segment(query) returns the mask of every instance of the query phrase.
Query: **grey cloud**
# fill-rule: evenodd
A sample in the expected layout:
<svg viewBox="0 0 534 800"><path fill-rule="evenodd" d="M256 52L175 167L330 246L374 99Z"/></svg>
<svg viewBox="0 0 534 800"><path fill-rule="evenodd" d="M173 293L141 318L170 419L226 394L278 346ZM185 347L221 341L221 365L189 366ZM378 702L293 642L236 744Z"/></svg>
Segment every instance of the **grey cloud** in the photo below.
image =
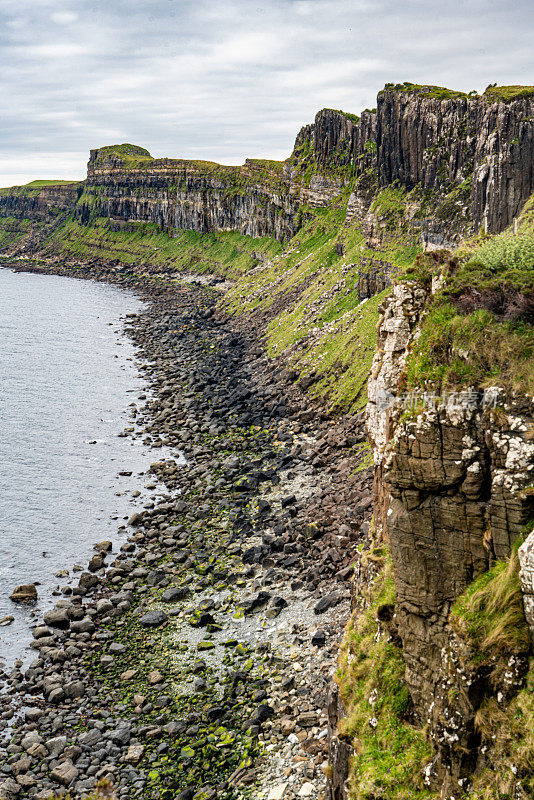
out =
<svg viewBox="0 0 534 800"><path fill-rule="evenodd" d="M483 89L487 83L532 83L531 2L412 0L264 0L261 6L246 0L197 0L39 0L0 0L0 49L2 61L0 186L42 177L83 177L89 148L124 140L147 146L154 155L209 158L227 163L242 163L246 156L284 158L289 154L295 134L322 106L336 107L355 112L375 104L376 92L388 80L410 80L444 85L464 90Z"/></svg>

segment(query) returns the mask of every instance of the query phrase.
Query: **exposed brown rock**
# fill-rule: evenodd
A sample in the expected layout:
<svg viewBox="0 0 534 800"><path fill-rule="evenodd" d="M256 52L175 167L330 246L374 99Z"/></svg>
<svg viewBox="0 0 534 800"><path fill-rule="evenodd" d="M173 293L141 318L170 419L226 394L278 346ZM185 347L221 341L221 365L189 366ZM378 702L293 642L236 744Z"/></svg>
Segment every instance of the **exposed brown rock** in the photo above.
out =
<svg viewBox="0 0 534 800"><path fill-rule="evenodd" d="M36 586L32 584L22 585L16 587L10 596L10 599L14 602L24 604L29 604L36 601L38 595Z"/></svg>

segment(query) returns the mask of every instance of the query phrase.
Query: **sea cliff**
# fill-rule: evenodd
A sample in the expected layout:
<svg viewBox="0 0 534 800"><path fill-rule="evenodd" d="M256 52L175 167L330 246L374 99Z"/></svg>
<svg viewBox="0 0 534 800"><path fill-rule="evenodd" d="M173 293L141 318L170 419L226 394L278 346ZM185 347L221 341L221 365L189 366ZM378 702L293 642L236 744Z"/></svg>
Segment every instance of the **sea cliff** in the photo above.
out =
<svg viewBox="0 0 534 800"><path fill-rule="evenodd" d="M241 168L174 159L154 159L145 148L124 144L91 150L86 180L69 186L15 187L0 192L0 227L3 252L19 265L141 286L158 298L181 287L180 303L190 303L182 279L207 282L206 297L184 316L171 305L157 323L161 342L148 334L146 349L161 367L157 424L171 435L186 421L185 443L195 440L191 478L203 501L150 513L138 539L150 561L173 547L167 527L178 520L181 546L192 559L205 543L185 537L209 518L217 528L208 499L230 490L235 556L251 564L255 611L275 601L260 594L281 568L280 592L293 580L299 601L329 613L327 632L304 627L293 643L307 654L300 697L316 686L311 705L295 715L296 701L282 692L267 712L226 717L232 730L242 724L279 754L286 739L296 748L276 766L274 754L263 773L283 797L319 795L326 775L331 800L417 797L423 800L530 798L533 790L532 694L534 461L533 445L534 91L531 87L488 87L482 95L408 83L387 85L378 95L376 108L356 114L325 108L299 132L286 162L248 160ZM242 390L234 391L223 367L194 361L173 379L167 345L186 357L187 346L205 353L218 329L228 335L222 350L230 374L242 361L241 341L249 353ZM230 445L220 427L231 426L234 405L240 431L252 430L245 466L229 460L209 468L201 436L213 437L223 456ZM243 777L260 752L251 745L240 776L218 763L219 792L242 791ZM264 480L272 480L271 450L287 494L273 504L260 490ZM256 396L255 368L275 376ZM346 613L349 595L352 614L343 631L332 608ZM192 782L200 790L197 755L189 753ZM172 466L162 465L171 490L181 484ZM163 792L172 784L171 772L153 790ZM329 687L318 675L336 671ZM332 647L320 659L323 635ZM326 712L328 716L328 764L325 757ZM337 666L333 649L343 634ZM254 672L258 693L268 688ZM317 714L309 727L305 714Z"/></svg>

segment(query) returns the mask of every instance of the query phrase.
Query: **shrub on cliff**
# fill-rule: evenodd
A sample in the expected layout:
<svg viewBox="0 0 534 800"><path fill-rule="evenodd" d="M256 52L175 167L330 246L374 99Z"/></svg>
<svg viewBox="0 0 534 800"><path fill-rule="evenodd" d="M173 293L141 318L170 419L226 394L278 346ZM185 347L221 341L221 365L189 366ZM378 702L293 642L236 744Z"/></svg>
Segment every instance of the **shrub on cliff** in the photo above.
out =
<svg viewBox="0 0 534 800"><path fill-rule="evenodd" d="M451 614L451 625L472 647L476 662L482 664L489 663L495 665L500 657L507 661L512 654L529 652L530 646L529 630L525 618L518 571L519 567L517 549L514 550L508 562L498 561L492 569L478 577L456 601Z"/></svg>
<svg viewBox="0 0 534 800"><path fill-rule="evenodd" d="M429 292L434 278L441 277L441 289L429 299L426 315L423 319L419 338L415 342L407 363L406 379L409 388L442 390L456 387L501 385L504 389L534 394L534 225L530 219L532 201L526 205L517 235L509 231L482 241L474 252L466 249L453 256L445 251L424 254L418 257L405 274L403 278L415 281Z"/></svg>
<svg viewBox="0 0 534 800"><path fill-rule="evenodd" d="M531 324L520 321L503 321L487 309L479 309L468 314L464 314L442 298L431 307L423 323L420 336L414 345L407 364L407 386L411 389L429 389L440 390L470 386L486 387L493 385L500 385L509 390L513 389L530 394L534 393L534 330Z"/></svg>
<svg viewBox="0 0 534 800"><path fill-rule="evenodd" d="M461 261L457 269L452 271L447 282L447 294L461 311L468 312L482 307L507 320L519 319L532 323L534 319L534 230L528 229L515 234L509 231L482 242L470 259Z"/></svg>

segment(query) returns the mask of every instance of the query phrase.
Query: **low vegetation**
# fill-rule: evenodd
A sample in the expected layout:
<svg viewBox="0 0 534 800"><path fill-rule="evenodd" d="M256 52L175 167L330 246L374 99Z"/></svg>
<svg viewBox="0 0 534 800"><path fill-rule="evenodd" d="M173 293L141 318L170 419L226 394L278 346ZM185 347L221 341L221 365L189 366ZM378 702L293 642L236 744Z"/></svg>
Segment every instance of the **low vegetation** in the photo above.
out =
<svg viewBox="0 0 534 800"><path fill-rule="evenodd" d="M503 86L491 85L486 88L483 96L491 102L502 102L507 103L525 97L530 97L534 95L534 86L523 86L519 85Z"/></svg>
<svg viewBox="0 0 534 800"><path fill-rule="evenodd" d="M401 83L386 83L383 91L387 90L400 91L412 94L421 94L428 98L444 100L448 99L463 98L467 97L466 93L453 90L443 87L428 85L421 85L408 82Z"/></svg>
<svg viewBox="0 0 534 800"><path fill-rule="evenodd" d="M523 322L508 322L500 320L496 315L484 309L464 315L448 302L440 301L433 306L425 319L419 339L415 343L407 364L407 384L410 389L434 389L438 390L468 386L486 387L496 385L530 394L534 393L534 333L531 325Z"/></svg>
<svg viewBox="0 0 534 800"><path fill-rule="evenodd" d="M386 83L383 91L391 90L399 92L401 91L411 94L420 94L427 98L443 100L472 97L476 98L481 97L491 102L501 102L508 103L524 97L531 97L534 93L534 87L517 85L505 86L489 85L481 96L474 90L468 93L437 86L416 84L409 82L402 83Z"/></svg>
<svg viewBox="0 0 534 800"><path fill-rule="evenodd" d="M236 232L221 232L210 234L203 234L193 231L177 231L175 236L171 237L153 224L144 223L133 225L127 230L112 230L107 219L97 218L88 227L71 220L61 227L54 236L52 245L59 248L66 257L95 257L112 260L119 259L124 265L134 264L140 267L146 266L164 272L214 273L222 276L235 278L256 266L261 259L274 256L283 249L277 241L269 237L257 239L244 236Z"/></svg>
<svg viewBox="0 0 534 800"><path fill-rule="evenodd" d="M426 388L439 389L469 385L486 386L499 385L530 394L534 393L534 231L531 200L522 215L517 234L510 230L498 235L469 243L454 256L446 252L421 256L406 271L405 278L414 280L429 289L433 276L441 274L446 280L440 291L432 298L418 339L408 360L407 381L410 388Z"/></svg>
<svg viewBox="0 0 534 800"><path fill-rule="evenodd" d="M475 727L481 738L481 766L474 774L469 794L470 800L501 800L506 797L527 800L534 795L534 658L530 657L523 686L507 686L507 673L515 658L526 662L530 648L529 631L524 617L522 597L519 583L517 547L508 561L495 564L493 568L476 579L456 601L449 620L457 633L469 646L473 657L468 668L483 671L489 694L476 712Z"/></svg>
<svg viewBox="0 0 534 800"><path fill-rule="evenodd" d="M76 185L81 183L83 181L75 180L61 180L52 179L48 180L35 180L25 185L28 188L43 188L59 186L66 185Z"/></svg>
<svg viewBox="0 0 534 800"><path fill-rule="evenodd" d="M223 304L233 314L259 314L268 319L267 342L270 354L279 358L305 381L309 392L326 401L332 411L356 412L365 406L367 381L376 344L376 329L380 307L388 292L387 287L381 291L380 276L393 275L407 266L422 248L408 231L386 230L380 251L369 249L360 226L345 227L346 206L351 188L343 191L329 208L303 209L307 221L279 255L261 263L252 271L242 275L226 295ZM378 292L369 299L365 291L365 282L379 278ZM387 194L379 196L377 210L387 207ZM401 199L398 204L405 212Z"/></svg>
<svg viewBox="0 0 534 800"><path fill-rule="evenodd" d="M473 654L473 663L477 665L506 666L511 655L528 652L530 648L529 630L525 619L522 596L519 579L519 561L516 547L507 561L499 561L489 570L478 577L454 603L451 615L451 624L458 633L471 647Z"/></svg>
<svg viewBox="0 0 534 800"><path fill-rule="evenodd" d="M375 564L384 566L372 586L367 610L353 614L341 646L338 672L336 678L347 713L341 724L340 735L348 740L354 749L349 782L349 795L352 800L374 800L381 797L390 800L430 800L436 796L424 786L424 768L431 758L431 749L426 739L424 731L413 724L411 716L411 698L404 680L405 665L400 648L391 639L388 626L378 619L392 617L395 598L390 556L385 548L376 548L368 554Z"/></svg>
<svg viewBox="0 0 534 800"><path fill-rule="evenodd" d="M104 168L108 166L112 160L120 159L124 168L132 169L144 165L153 159L148 150L139 146L127 143L122 144L106 146L98 148L95 161L94 166Z"/></svg>

